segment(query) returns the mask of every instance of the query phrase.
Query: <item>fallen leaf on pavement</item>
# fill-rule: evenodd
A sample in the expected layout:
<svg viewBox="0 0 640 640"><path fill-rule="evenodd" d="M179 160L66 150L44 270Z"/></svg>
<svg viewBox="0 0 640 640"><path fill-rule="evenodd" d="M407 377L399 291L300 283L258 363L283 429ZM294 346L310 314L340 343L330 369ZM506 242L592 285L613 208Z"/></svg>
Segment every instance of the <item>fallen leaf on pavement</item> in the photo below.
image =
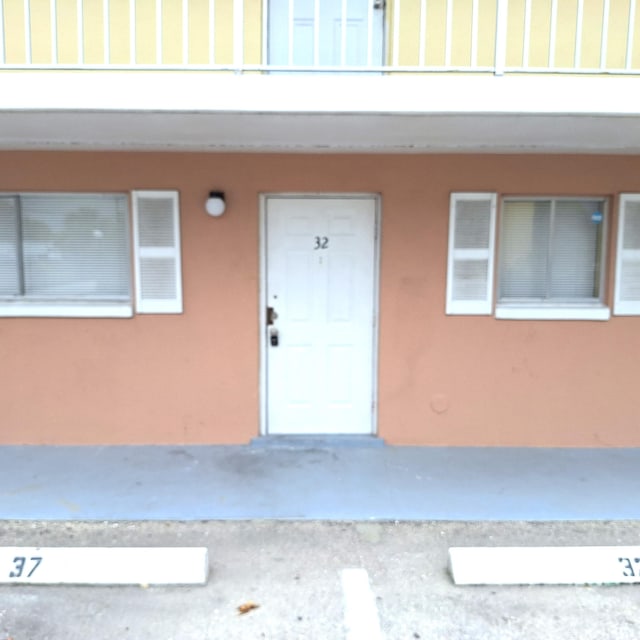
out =
<svg viewBox="0 0 640 640"><path fill-rule="evenodd" d="M241 605L237 608L240 615L244 615L253 610L259 608L260 605L257 604L252 602L248 602Z"/></svg>

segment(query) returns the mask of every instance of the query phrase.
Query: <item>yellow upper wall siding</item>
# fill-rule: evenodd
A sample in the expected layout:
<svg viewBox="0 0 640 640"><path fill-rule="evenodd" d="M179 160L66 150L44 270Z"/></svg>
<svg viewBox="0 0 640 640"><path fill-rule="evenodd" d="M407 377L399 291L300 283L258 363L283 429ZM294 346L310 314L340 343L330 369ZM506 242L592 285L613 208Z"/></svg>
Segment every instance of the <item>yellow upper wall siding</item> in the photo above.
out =
<svg viewBox="0 0 640 640"><path fill-rule="evenodd" d="M612 38L611 35L608 40L606 66L609 67L624 67L626 63L627 33L629 13L629 0L616 0L610 5L609 26L610 33L615 34Z"/></svg>
<svg viewBox="0 0 640 640"><path fill-rule="evenodd" d="M32 0L31 5L31 21L32 29L35 33L42 34L42 36L32 40L31 47L32 62L37 63L47 62L51 55L51 21L48 0Z"/></svg>
<svg viewBox="0 0 640 640"><path fill-rule="evenodd" d="M25 36L24 15L22 3L12 0L4 0L4 22L5 54L7 63L17 64L25 62L26 57L25 48Z"/></svg>
<svg viewBox="0 0 640 640"><path fill-rule="evenodd" d="M135 0L134 9L135 33L131 34L130 0L81 0L82 23L79 31L77 0L27 0L30 12L29 31L25 27L24 0L0 0L3 4L4 24L5 59L8 64L24 64L28 62L26 35L31 39L31 62L35 64L115 64L124 65L132 63L150 65L158 63L171 65L216 63L229 65L233 63L233 0L161 0L158 15L156 0ZM259 64L262 56L262 0L244 0L244 64ZM187 8L187 59L183 61L183 1ZM104 1L108 2L108 24L105 30ZM160 50L157 45L156 28L161 27ZM55 25L51 25L52 3L55 10ZM212 41L210 37L212 22L214 26ZM130 51L132 39L136 50ZM56 51L52 47L54 39L55 35Z"/></svg>
<svg viewBox="0 0 640 640"><path fill-rule="evenodd" d="M579 69L600 69L603 28L605 21L605 0L583 0L583 17L581 26L577 24L578 0L557 0L556 35L551 52L552 0L530 0L531 31L528 52L528 67L569 69L574 67L578 34L581 40L577 57ZM606 56L604 67L610 69L622 69L626 66L627 37L630 0L612 0L609 4ZM524 65L525 55L524 46L525 0L509 0L509 33L507 51L507 66L518 67ZM636 68L640 65L639 15L637 13L632 33L633 39L632 66Z"/></svg>
<svg viewBox="0 0 640 640"><path fill-rule="evenodd" d="M478 21L479 25L478 36L478 45L477 64L480 66L493 66L495 59L495 42L496 22L497 18L496 11L496 4L494 0L479 0Z"/></svg>
<svg viewBox="0 0 640 640"><path fill-rule="evenodd" d="M110 0L109 21L109 58L111 64L127 64L131 62L130 36L130 24L129 5L128 0Z"/></svg>
<svg viewBox="0 0 640 640"><path fill-rule="evenodd" d="M386 59L390 65L393 61L392 54L394 50L396 3L400 2L399 11L399 64L410 66L422 65L441 67L448 63L457 67L470 66L472 61L473 7L471 0L452 0L449 26L446 0L427 0L424 5L418 0L390 0L387 6L387 20L389 27L389 54ZM478 14L476 64L482 66L492 66L495 55L494 43L495 39L496 9L495 0L478 0ZM447 26L450 32L449 59L447 61ZM425 40L421 47L420 39L422 30ZM424 57L419 55L424 50Z"/></svg>

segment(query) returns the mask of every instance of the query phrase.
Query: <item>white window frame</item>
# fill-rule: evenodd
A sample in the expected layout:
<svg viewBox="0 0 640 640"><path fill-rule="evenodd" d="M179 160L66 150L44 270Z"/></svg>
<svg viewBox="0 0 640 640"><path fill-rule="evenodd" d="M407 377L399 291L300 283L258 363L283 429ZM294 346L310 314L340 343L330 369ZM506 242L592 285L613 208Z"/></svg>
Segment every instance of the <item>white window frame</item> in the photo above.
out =
<svg viewBox="0 0 640 640"><path fill-rule="evenodd" d="M511 200L528 201L550 201L557 202L564 201L601 200L603 204L602 252L600 280L599 287L601 292L600 301L525 301L501 301L499 295L500 287L500 262L497 255L497 261L496 302L495 317L499 319L532 320L584 320L605 321L610 319L611 313L609 306L605 304L605 293L607 258L607 244L609 217L609 203L607 197L597 196L530 196L525 195L501 197L500 205L500 230L504 220L504 203ZM495 247L499 254L501 248L499 240Z"/></svg>
<svg viewBox="0 0 640 640"><path fill-rule="evenodd" d="M54 300L44 300L36 298L0 297L0 317L57 317L80 318L122 318L133 317L133 296L130 272L129 277L129 295L126 301L111 301L98 298L94 300L86 299L71 300L62 298L58 303ZM131 210L130 201L126 192L64 192L2 192L0 196L15 197L32 194L45 197L49 196L53 197L63 195L67 196L106 195L123 196L127 202L127 253L131 255Z"/></svg>
<svg viewBox="0 0 640 640"><path fill-rule="evenodd" d="M493 315L498 319L523 320L586 320L605 321L611 318L611 310L606 301L606 289L608 260L607 256L610 209L609 198L599 195L553 196L516 196L500 197L494 192L453 192L450 196L450 203L448 249L448 264L446 290L446 314L451 315ZM591 200L598 199L603 201L602 265L600 286L601 296L599 301L566 301L523 301L503 302L498 300L494 309L493 302L494 289L497 297L499 293L499 266L495 266L500 247L496 227L498 199L500 208L500 222L503 215L502 204L509 198L524 200ZM492 214L489 222L490 250L468 249L454 250L456 227L456 204L463 200L488 200L492 201ZM455 261L465 259L488 259L488 278L486 295L474 300L453 300L453 283ZM640 315L640 300L634 310ZM640 199L640 194L629 197Z"/></svg>

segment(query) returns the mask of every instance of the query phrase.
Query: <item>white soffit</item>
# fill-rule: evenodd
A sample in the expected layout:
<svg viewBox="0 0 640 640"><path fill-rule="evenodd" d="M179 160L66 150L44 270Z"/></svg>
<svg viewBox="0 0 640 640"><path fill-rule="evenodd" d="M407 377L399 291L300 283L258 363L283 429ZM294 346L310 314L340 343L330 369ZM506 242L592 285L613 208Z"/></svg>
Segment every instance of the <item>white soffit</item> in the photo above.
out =
<svg viewBox="0 0 640 640"><path fill-rule="evenodd" d="M451 152L592 153L640 153L640 80L634 78L533 76L402 76L224 75L205 72L96 72L30 71L3 73L0 100L0 149L98 149L147 150L366 152L397 153Z"/></svg>

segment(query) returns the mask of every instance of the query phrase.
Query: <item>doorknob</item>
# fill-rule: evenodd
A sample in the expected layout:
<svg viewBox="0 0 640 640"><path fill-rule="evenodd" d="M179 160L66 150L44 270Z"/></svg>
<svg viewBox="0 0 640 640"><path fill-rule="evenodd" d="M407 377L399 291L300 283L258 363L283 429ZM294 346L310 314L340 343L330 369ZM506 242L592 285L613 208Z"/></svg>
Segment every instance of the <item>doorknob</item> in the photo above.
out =
<svg viewBox="0 0 640 640"><path fill-rule="evenodd" d="M267 327L273 325L278 316L273 307L267 307L266 320Z"/></svg>
<svg viewBox="0 0 640 640"><path fill-rule="evenodd" d="M374 0L373 7L376 10L384 10L386 6L386 0Z"/></svg>

